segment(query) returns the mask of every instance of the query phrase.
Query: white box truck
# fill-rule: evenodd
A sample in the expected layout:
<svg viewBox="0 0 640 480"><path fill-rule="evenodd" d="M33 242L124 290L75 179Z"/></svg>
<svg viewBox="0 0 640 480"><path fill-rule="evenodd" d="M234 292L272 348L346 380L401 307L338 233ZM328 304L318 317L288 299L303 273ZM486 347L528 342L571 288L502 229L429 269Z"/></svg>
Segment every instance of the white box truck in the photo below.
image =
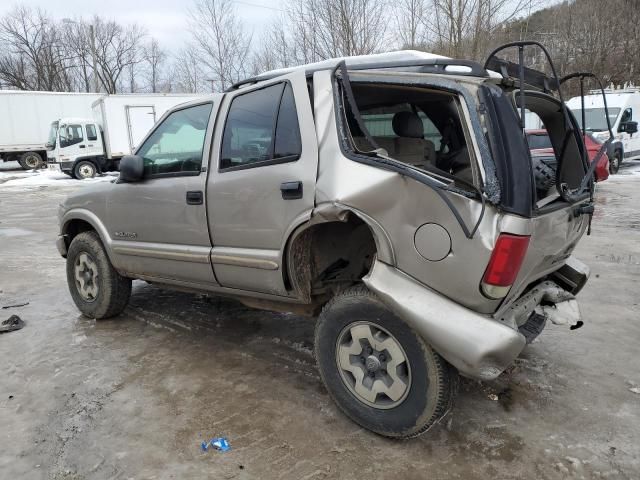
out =
<svg viewBox="0 0 640 480"><path fill-rule="evenodd" d="M92 103L92 118L59 118L51 123L48 157L48 169L61 171L79 179L92 177L98 173L118 169L119 160L124 156L131 154L164 113L170 108L198 97L196 94L123 94L103 96Z"/></svg>
<svg viewBox="0 0 640 480"><path fill-rule="evenodd" d="M610 121L615 140L611 145L607 154L609 158L611 172L616 173L623 160L635 160L640 158L640 135L638 131L638 122L640 118L640 87L626 87L618 89L606 89L605 92ZM609 138L605 113L603 96L599 90L592 90L584 98L585 129L590 132L599 140L603 141ZM580 126L582 121L582 110L580 97L575 97L567 101L567 106L571 109Z"/></svg>
<svg viewBox="0 0 640 480"><path fill-rule="evenodd" d="M91 105L103 94L6 90L0 90L0 160L5 161L18 161L24 169L38 168L45 165L46 159L46 145L51 121L55 118L66 117L85 117L91 115Z"/></svg>

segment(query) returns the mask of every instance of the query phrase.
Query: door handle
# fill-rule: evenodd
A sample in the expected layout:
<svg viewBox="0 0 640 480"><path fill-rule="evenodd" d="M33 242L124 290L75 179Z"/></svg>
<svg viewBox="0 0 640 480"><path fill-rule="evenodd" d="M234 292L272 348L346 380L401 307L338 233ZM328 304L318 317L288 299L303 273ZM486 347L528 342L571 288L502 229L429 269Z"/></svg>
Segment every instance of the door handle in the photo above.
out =
<svg viewBox="0 0 640 480"><path fill-rule="evenodd" d="M203 204L203 192L201 191L187 191L186 194L186 203L190 205L199 205Z"/></svg>
<svg viewBox="0 0 640 480"><path fill-rule="evenodd" d="M85 145L80 145L79 148L86 148Z"/></svg>
<svg viewBox="0 0 640 480"><path fill-rule="evenodd" d="M280 188L283 200L301 199L303 196L303 185L301 181L290 181L281 183Z"/></svg>

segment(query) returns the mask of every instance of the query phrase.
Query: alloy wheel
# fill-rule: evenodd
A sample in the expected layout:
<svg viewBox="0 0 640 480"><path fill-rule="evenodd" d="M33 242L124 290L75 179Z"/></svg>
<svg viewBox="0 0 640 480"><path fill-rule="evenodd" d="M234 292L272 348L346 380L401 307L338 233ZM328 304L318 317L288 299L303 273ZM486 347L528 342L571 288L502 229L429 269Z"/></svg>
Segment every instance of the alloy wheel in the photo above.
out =
<svg viewBox="0 0 640 480"><path fill-rule="evenodd" d="M76 287L78 292L83 299L88 302L92 302L96 300L99 292L98 281L98 267L95 261L88 253L82 252L76 258L74 265L74 272Z"/></svg>
<svg viewBox="0 0 640 480"><path fill-rule="evenodd" d="M338 337L336 348L336 361L342 380L350 392L360 401L372 407L380 409L388 409L397 406L406 398L411 386L411 371L407 355L396 338L385 329L374 323L360 320L345 327Z"/></svg>

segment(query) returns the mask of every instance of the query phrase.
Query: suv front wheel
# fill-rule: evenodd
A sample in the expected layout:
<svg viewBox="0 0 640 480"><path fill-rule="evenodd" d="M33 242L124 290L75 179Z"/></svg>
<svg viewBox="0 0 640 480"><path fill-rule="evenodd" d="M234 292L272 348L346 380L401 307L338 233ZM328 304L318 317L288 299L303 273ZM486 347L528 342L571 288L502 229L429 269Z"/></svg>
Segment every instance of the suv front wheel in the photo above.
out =
<svg viewBox="0 0 640 480"><path fill-rule="evenodd" d="M330 395L347 416L362 426L384 436L399 438L409 438L423 433L445 416L450 408L457 389L457 373L405 323L392 312L371 292L365 286L356 286L335 297L325 306L318 320L315 335L315 352L321 376Z"/></svg>
<svg viewBox="0 0 640 480"><path fill-rule="evenodd" d="M74 302L83 315L90 318L103 319L115 316L121 313L128 303L131 292L131 280L120 275L112 266L97 232L89 231L78 234L72 241L67 253L66 269L68 286Z"/></svg>

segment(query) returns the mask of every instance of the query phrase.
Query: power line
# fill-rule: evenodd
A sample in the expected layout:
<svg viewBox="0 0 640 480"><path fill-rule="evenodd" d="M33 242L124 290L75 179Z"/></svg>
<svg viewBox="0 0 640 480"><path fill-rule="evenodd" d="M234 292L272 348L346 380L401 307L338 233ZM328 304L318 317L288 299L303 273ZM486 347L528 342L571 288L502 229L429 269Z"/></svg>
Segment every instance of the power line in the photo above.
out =
<svg viewBox="0 0 640 480"><path fill-rule="evenodd" d="M274 7L247 2L240 0L231 0L231 3L241 4L244 5L249 6L266 9L274 11L282 12L286 12L286 10Z"/></svg>

